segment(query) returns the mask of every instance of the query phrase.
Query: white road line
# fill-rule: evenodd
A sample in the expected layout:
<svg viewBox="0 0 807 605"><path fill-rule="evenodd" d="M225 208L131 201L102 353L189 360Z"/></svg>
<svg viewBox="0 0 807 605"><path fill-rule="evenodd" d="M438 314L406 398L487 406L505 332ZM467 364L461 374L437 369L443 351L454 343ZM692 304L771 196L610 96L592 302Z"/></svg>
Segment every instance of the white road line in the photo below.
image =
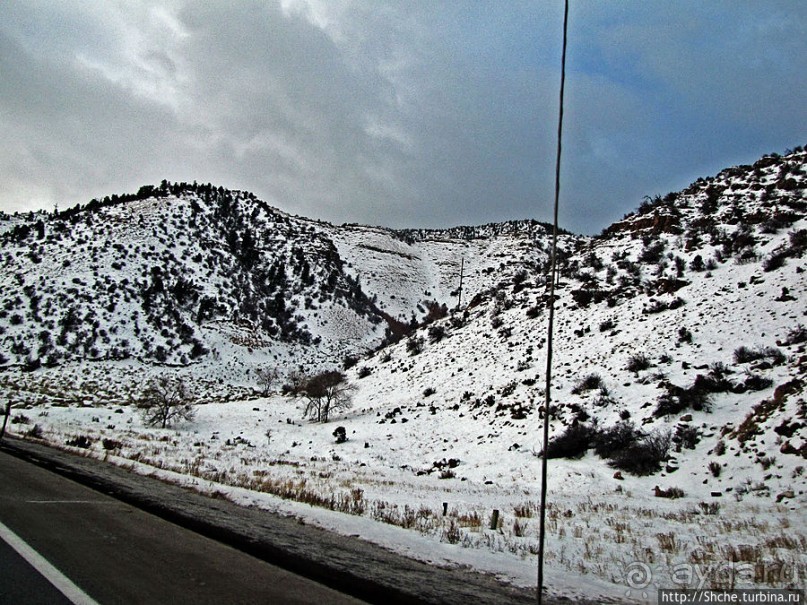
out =
<svg viewBox="0 0 807 605"><path fill-rule="evenodd" d="M103 501L89 500L27 500L26 503L31 504L106 504L108 503ZM109 504L115 504L114 502Z"/></svg>
<svg viewBox="0 0 807 605"><path fill-rule="evenodd" d="M24 559L75 605L100 605L85 593L63 574L0 521L0 538L7 543Z"/></svg>

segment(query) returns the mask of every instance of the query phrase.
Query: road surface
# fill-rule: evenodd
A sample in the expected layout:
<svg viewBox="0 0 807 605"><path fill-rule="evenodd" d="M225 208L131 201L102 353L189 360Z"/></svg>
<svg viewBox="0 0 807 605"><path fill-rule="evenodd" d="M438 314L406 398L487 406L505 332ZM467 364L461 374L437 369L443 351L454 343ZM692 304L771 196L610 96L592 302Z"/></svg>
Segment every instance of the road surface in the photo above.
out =
<svg viewBox="0 0 807 605"><path fill-rule="evenodd" d="M86 595L88 603L96 602L102 605L144 603L170 603L174 605L231 604L356 604L360 601L178 526L39 467L0 451L0 602L21 605L40 603L54 604L76 602L65 597L8 544L15 536L54 568L57 574Z"/></svg>

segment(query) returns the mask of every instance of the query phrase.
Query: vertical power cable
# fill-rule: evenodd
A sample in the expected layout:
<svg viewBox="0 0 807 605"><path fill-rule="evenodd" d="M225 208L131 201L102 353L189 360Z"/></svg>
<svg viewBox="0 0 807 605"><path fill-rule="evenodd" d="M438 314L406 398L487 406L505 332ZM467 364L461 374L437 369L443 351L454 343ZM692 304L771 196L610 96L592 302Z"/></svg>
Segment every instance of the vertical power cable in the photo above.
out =
<svg viewBox="0 0 807 605"><path fill-rule="evenodd" d="M538 577L537 582L537 603L541 605L543 601L543 582L546 518L547 474L547 456L549 433L549 416L551 396L551 386L554 322L555 296L555 287L557 275L557 248L562 138L564 106L565 74L567 46L567 39L569 0L564 0L563 34L559 102L554 198L554 215L551 254L547 345L545 396L543 420L543 444L540 512L539 545Z"/></svg>

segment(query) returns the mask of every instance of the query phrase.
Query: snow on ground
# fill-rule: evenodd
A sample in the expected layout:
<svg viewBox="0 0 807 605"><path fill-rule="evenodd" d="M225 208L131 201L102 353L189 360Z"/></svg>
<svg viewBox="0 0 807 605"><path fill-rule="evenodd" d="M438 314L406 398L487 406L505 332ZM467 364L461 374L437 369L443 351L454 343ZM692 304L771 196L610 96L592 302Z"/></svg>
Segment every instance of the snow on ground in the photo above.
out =
<svg viewBox="0 0 807 605"><path fill-rule="evenodd" d="M412 410L409 423L399 414L397 425L381 424L372 409L358 409L325 425L303 422L299 401L277 396L260 400L198 405L196 420L173 429L146 429L133 407L46 407L18 412L9 428L19 435L38 425L43 438L61 447L80 436L89 438L90 448L72 447L76 451L206 492L301 519L347 535L357 535L416 558L444 565L463 565L497 574L515 584L528 586L536 582L540 461L531 448L499 448L494 458L465 434L461 423L439 422L429 440L419 435L423 452L411 451L418 441L413 432L427 430L416 418L428 409ZM709 498L701 494L670 501L653 497L652 489L659 477L629 478L619 483L590 455L578 461L550 461L546 578L554 594L613 597L655 602L656 587L803 586L807 565L807 528L800 506L756 496ZM348 428L348 441L337 445L333 433L337 425ZM678 483L687 493L698 493L695 477ZM461 459L461 465L435 470L431 463ZM523 441L534 444L538 426L530 426ZM489 529L494 508L501 512L497 529Z"/></svg>

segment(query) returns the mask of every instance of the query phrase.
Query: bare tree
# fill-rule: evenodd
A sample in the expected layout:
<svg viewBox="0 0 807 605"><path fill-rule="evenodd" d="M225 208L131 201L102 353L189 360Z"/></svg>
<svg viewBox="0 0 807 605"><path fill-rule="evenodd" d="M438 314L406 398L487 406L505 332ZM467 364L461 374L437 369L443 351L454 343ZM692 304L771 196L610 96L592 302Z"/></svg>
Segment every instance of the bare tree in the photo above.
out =
<svg viewBox="0 0 807 605"><path fill-rule="evenodd" d="M150 380L137 402L137 406L140 410L145 424L149 426L158 426L164 429L169 425L182 420L189 421L193 420L195 413L195 404L190 390L182 379L171 377L163 376Z"/></svg>
<svg viewBox="0 0 807 605"><path fill-rule="evenodd" d="M258 368L255 372L258 383L262 388L264 396L270 393L271 389L278 379L278 371L274 368Z"/></svg>
<svg viewBox="0 0 807 605"><path fill-rule="evenodd" d="M349 409L352 405L352 395L356 387L348 383L344 374L338 371L326 371L312 377L306 381L300 392L307 401L303 416L308 417L317 422L327 422L332 412Z"/></svg>
<svg viewBox="0 0 807 605"><path fill-rule="evenodd" d="M287 382L283 385L282 390L283 394L295 397L302 395L302 390L305 385L310 379L310 377L301 366L300 368L291 370L287 376Z"/></svg>

